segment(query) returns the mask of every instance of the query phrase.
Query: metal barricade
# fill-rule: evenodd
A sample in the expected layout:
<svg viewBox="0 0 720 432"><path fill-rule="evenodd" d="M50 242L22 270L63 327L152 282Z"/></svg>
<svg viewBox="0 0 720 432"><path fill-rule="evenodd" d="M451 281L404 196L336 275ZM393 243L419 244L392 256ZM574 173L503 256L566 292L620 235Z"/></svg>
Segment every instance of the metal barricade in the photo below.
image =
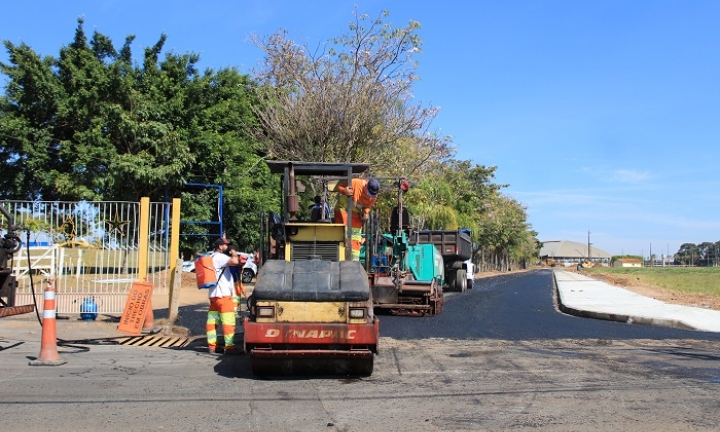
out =
<svg viewBox="0 0 720 432"><path fill-rule="evenodd" d="M88 298L97 303L97 313L121 314L133 282L139 281L139 275L146 275L147 281L153 284L155 293L168 294L170 278L170 225L171 203L147 202L149 216L146 227L148 234L146 241L141 241L141 202L49 202L5 201L0 204L15 217L15 224L22 227L22 250L13 255L12 270L17 280L16 304L32 303L33 290L39 305L42 305L42 282L51 274L55 280L58 313L82 313L81 308ZM147 263L147 271L141 271L138 267L140 262ZM147 244L146 250L141 251L139 246ZM6 222L0 216L0 227Z"/></svg>

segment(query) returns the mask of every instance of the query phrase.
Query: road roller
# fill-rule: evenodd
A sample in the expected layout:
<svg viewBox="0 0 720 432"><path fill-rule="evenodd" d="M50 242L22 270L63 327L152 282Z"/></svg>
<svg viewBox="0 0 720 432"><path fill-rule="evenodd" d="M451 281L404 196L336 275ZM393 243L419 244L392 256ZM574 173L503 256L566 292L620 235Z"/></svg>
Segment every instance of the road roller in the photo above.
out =
<svg viewBox="0 0 720 432"><path fill-rule="evenodd" d="M345 216L336 220L326 211L308 213L305 206L300 207L299 190L314 184L321 192L321 210L331 198L332 189L340 182L352 184L352 178L361 176L369 170L369 165L357 163L328 163L289 161L266 161L271 172L280 175L283 192L280 212L263 215L261 231L260 267L252 294L248 300L249 315L243 321L245 353L249 354L253 373L258 376L307 374L368 376L372 374L374 356L378 353L379 319L374 316L372 297L367 273L361 262L352 260L351 247L352 234L353 200L348 196Z"/></svg>

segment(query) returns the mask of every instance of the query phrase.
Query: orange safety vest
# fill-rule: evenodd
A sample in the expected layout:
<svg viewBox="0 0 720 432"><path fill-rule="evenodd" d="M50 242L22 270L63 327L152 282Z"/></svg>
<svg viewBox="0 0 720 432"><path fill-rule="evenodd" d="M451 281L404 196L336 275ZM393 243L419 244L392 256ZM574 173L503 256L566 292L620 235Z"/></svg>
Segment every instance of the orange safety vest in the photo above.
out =
<svg viewBox="0 0 720 432"><path fill-rule="evenodd" d="M353 178L351 183L353 190L353 199L354 203L353 214L359 214L363 212L368 213L378 198L370 198L366 192L367 180L358 178ZM347 209L347 197L344 193L346 189L346 186L338 186L338 191L344 195L345 199L339 199L335 208L335 210L343 210Z"/></svg>

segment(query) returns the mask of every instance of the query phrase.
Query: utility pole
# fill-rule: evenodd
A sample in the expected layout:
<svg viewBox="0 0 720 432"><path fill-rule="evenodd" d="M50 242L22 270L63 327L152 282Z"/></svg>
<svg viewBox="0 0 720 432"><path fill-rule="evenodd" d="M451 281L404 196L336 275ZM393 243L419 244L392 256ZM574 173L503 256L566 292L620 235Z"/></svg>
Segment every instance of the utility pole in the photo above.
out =
<svg viewBox="0 0 720 432"><path fill-rule="evenodd" d="M592 232L588 231L588 250L587 254L588 258L588 262L591 262L591 250L590 233Z"/></svg>

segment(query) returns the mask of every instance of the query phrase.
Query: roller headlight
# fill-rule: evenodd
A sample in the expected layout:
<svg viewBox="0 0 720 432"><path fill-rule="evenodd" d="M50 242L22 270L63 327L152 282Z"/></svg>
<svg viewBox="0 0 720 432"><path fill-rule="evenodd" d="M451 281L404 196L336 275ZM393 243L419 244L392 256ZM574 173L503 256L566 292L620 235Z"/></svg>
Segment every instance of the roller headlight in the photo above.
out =
<svg viewBox="0 0 720 432"><path fill-rule="evenodd" d="M355 319L360 319L365 318L366 309L364 308L350 308L350 310L349 317Z"/></svg>
<svg viewBox="0 0 720 432"><path fill-rule="evenodd" d="M267 318L271 318L275 316L275 314L274 307L258 307L257 310L257 316L260 317Z"/></svg>

